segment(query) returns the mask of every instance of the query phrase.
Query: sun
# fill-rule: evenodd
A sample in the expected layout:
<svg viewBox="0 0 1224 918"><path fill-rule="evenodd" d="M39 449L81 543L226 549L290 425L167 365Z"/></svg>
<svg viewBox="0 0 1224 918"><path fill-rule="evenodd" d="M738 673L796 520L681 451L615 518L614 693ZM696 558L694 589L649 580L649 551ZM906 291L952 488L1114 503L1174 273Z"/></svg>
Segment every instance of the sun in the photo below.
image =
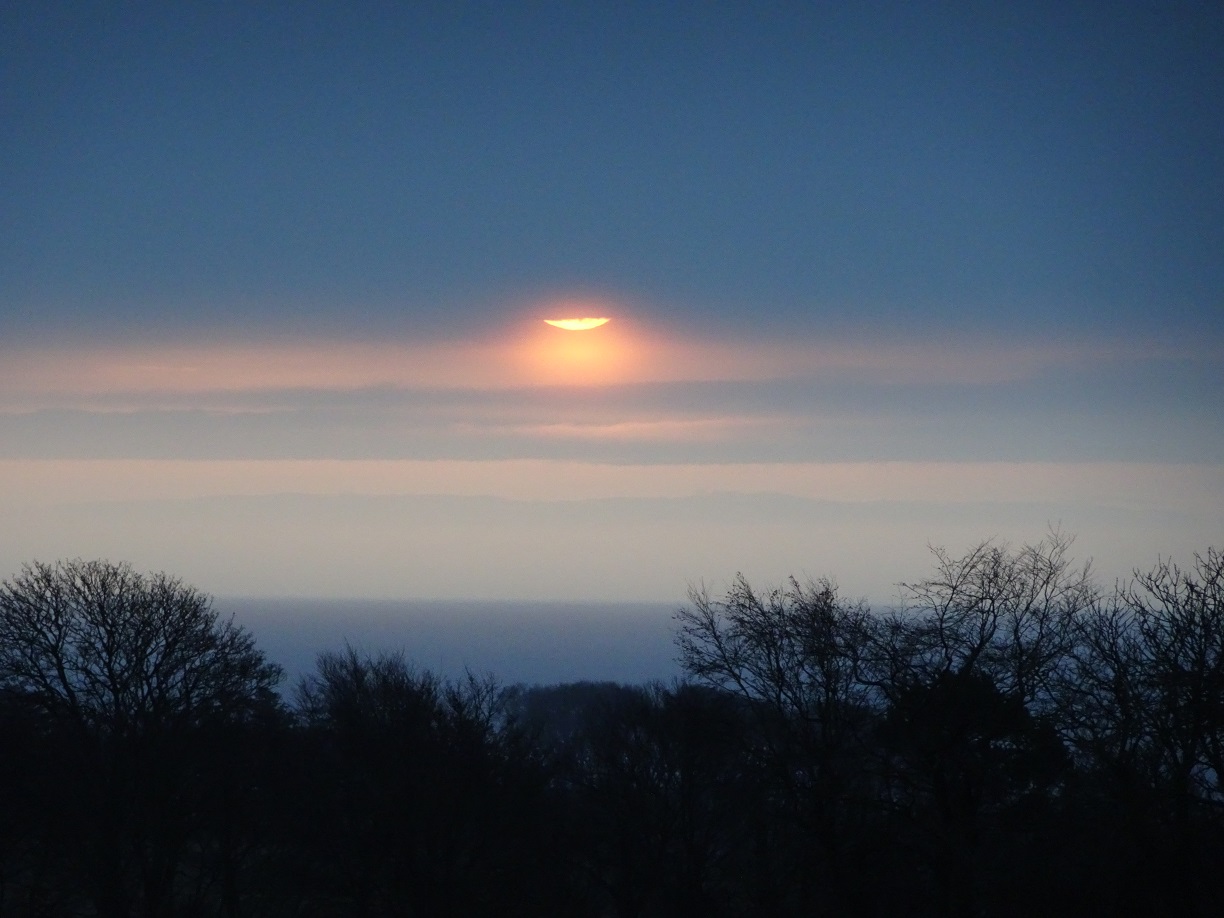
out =
<svg viewBox="0 0 1224 918"><path fill-rule="evenodd" d="M627 380L636 361L636 349L630 327L616 317L616 321L598 304L561 303L541 311L523 341L522 364L531 383L545 385L607 385ZM558 318L541 318L550 314Z"/></svg>
<svg viewBox="0 0 1224 918"><path fill-rule="evenodd" d="M609 322L610 318L605 317L597 318L588 317L582 318L544 319L546 323L552 326L570 331L584 331L599 327Z"/></svg>

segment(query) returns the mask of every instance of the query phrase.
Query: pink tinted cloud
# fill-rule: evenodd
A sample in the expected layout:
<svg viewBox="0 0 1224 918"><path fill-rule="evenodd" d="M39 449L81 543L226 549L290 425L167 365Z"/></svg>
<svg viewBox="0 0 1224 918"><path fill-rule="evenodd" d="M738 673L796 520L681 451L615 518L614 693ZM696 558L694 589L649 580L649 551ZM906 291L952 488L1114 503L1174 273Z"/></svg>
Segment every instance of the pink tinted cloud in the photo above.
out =
<svg viewBox="0 0 1224 918"><path fill-rule="evenodd" d="M498 342L383 342L309 341L278 344L230 344L18 349L0 353L0 409L10 410L120 395L134 396L136 405L149 396L311 390L343 391L376 388L489 390L544 386L586 386L685 381L741 381L795 378L868 380L881 383L949 383L969 385L1013 381L1032 377L1053 366L1117 359L1127 350L1107 343L959 341L874 343L863 341L747 341L665 337L625 322L582 333L564 331L539 325Z"/></svg>
<svg viewBox="0 0 1224 918"><path fill-rule="evenodd" d="M1086 503L1141 510L1217 511L1224 508L1224 479L1219 465L1179 463L1089 462L947 462L906 461L662 464L629 464L537 459L488 460L0 460L0 505L271 495L275 494L492 496L515 500L569 500L619 498L668 498L714 493L772 493L812 499L855 502L894 501L930 503Z"/></svg>

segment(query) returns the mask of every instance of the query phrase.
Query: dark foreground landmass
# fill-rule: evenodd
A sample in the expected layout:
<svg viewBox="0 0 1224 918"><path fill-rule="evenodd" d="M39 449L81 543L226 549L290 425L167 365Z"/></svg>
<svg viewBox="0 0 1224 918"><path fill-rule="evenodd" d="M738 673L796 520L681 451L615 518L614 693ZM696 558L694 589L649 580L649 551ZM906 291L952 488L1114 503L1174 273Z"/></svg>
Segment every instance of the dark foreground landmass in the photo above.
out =
<svg viewBox="0 0 1224 918"><path fill-rule="evenodd" d="M1057 534L1019 550L984 542L961 558L937 552L932 575L905 588L905 607L880 614L840 597L830 582L792 583L760 593L739 579L722 598L695 593L672 622L672 648L685 676L666 685L595 682L501 686L490 677L442 677L400 655L337 647L289 690L250 632L217 615L210 598L166 575L143 575L122 564L77 561L29 565L0 588L0 916L204 916L956 916L1218 914L1224 892L1224 555L1211 548L1184 570L1165 562L1108 591L1068 560L1069 541Z"/></svg>

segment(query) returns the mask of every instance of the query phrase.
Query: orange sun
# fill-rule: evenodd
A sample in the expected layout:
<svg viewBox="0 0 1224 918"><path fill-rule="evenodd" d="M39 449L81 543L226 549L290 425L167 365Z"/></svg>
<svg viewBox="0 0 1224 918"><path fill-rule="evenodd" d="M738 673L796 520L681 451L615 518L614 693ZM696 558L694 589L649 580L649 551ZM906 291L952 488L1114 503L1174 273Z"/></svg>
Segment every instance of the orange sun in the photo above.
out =
<svg viewBox="0 0 1224 918"><path fill-rule="evenodd" d="M544 319L546 323L555 327L571 331L583 331L595 328L607 323L611 320L606 317L596 318L588 317L582 318Z"/></svg>
<svg viewBox="0 0 1224 918"><path fill-rule="evenodd" d="M560 318L544 318L524 340L522 358L527 377L533 384L554 385L604 385L627 381L637 360L637 348L627 327L618 319L614 322L597 304L569 304L552 304L544 315L551 314Z"/></svg>

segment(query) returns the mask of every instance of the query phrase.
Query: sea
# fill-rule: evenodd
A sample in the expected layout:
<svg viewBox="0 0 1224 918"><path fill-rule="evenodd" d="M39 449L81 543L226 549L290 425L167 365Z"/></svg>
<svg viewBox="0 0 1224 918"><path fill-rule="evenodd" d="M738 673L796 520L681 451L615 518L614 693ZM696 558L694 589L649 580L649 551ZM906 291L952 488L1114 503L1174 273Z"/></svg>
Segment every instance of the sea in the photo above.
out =
<svg viewBox="0 0 1224 918"><path fill-rule="evenodd" d="M609 681L630 684L672 680L680 675L674 641L676 604L656 603L475 601L217 597L215 611L249 630L268 658L284 667L286 675L281 691L291 691L301 679L315 670L320 653L344 651L349 645L365 656L399 653L418 670L427 670L446 678L461 678L467 673L492 677L500 684L549 685L582 681Z"/></svg>

